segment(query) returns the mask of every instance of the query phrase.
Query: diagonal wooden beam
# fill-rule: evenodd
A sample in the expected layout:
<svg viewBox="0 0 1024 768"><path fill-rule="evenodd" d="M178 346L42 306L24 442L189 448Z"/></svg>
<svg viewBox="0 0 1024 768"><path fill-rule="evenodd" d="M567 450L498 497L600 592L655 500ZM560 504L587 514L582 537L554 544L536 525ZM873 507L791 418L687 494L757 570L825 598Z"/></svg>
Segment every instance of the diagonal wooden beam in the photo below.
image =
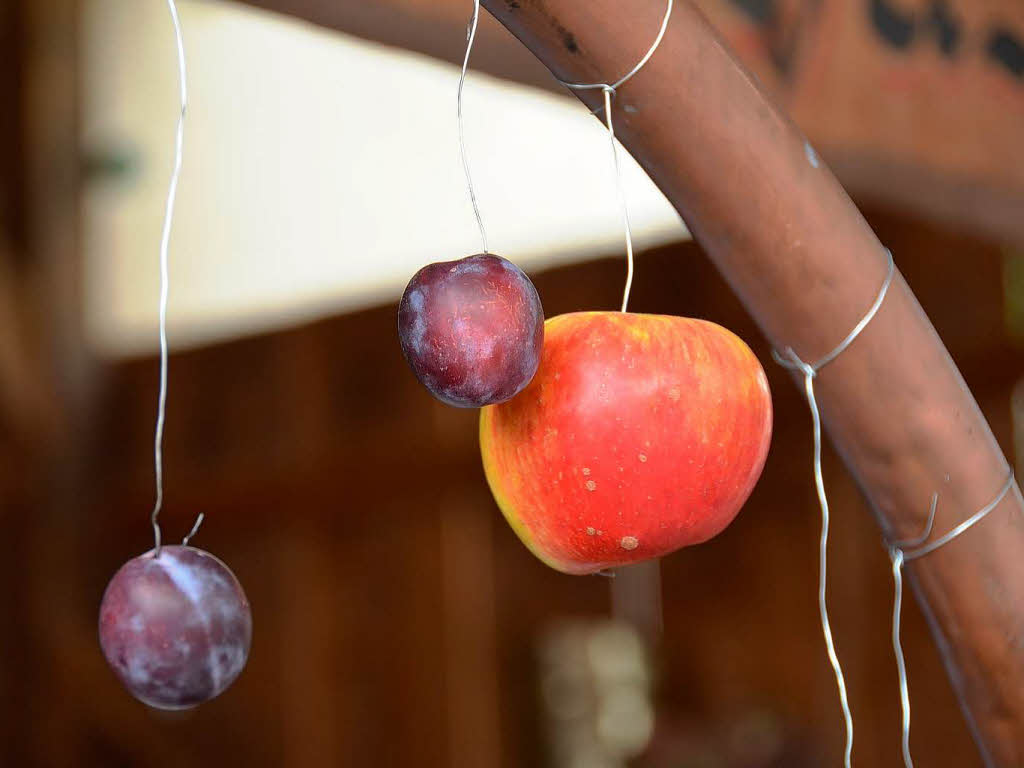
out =
<svg viewBox="0 0 1024 768"><path fill-rule="evenodd" d="M466 31L473 4L460 0L333 0L241 0L247 5L279 13L369 40L423 54L460 65L465 51ZM520 45L503 27L490 17L482 16L472 62L474 69L495 76L551 90L561 90L540 62Z"/></svg>
<svg viewBox="0 0 1024 768"><path fill-rule="evenodd" d="M791 345L805 360L817 360L846 336L870 306L886 274L888 261L883 247L840 186L803 137L740 67L694 5L677 2L666 38L645 69L619 90L615 105L617 134L671 201L771 341L780 349ZM916 536L923 528L932 492L941 493L935 531L948 531L996 496L1010 469L973 397L907 284L898 273L880 311L864 333L817 377L817 390L831 437L872 504L884 533L896 539ZM987 763L1007 767L1024 765L1024 553L1021 495L1016 486L988 519L942 549L908 566ZM664 0L638 0L627 5L613 0L485 0L484 5L562 80L580 82L612 81L631 69L651 43L665 9ZM600 90L578 93L591 109L600 106Z"/></svg>

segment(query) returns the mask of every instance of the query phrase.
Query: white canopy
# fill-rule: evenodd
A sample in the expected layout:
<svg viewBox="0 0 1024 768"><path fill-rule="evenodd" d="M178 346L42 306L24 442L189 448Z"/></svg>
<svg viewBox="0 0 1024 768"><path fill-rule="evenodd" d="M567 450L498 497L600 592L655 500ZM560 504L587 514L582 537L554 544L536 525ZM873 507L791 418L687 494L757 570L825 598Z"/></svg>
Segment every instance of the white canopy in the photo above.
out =
<svg viewBox="0 0 1024 768"><path fill-rule="evenodd" d="M172 242L169 329L172 347L198 345L397 300L410 276L426 262L459 258L482 250L458 155L456 112L457 68L434 59L357 40L233 4L181 2L191 96L183 170ZM85 147L130 153L138 168L124 179L97 178L85 195L86 322L88 337L102 355L151 354L156 344L159 230L172 155L177 103L176 66L171 22L162 1L92 0L86 4ZM474 178L492 250L531 271L623 252L623 236L607 133L577 100L471 73L465 93L466 134ZM684 239L687 235L677 214L631 158L622 152L625 184L638 247Z"/></svg>

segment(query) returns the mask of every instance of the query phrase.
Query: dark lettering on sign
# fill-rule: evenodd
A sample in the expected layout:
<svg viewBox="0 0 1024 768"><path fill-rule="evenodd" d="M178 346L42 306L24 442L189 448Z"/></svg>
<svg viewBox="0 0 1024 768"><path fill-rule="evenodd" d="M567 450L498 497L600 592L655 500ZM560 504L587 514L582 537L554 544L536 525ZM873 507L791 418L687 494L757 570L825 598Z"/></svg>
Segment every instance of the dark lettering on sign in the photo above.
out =
<svg viewBox="0 0 1024 768"><path fill-rule="evenodd" d="M955 52L961 36L961 29L945 0L936 0L931 6L926 20L926 24L936 36L938 45L942 53L948 58L952 58Z"/></svg>
<svg viewBox="0 0 1024 768"><path fill-rule="evenodd" d="M941 53L948 58L954 58L962 38L962 23L954 15L946 0L932 0L925 16L919 22L912 14L901 12L885 0L869 0L872 25L879 37L890 46L902 50L908 49L914 41L917 31L934 37ZM990 60L1016 79L1024 80L1024 43L1012 30L997 24L988 31L985 50Z"/></svg>
<svg viewBox="0 0 1024 768"><path fill-rule="evenodd" d="M961 50L965 35L963 18L957 15L949 0L931 0L925 8L917 12L901 9L895 0L866 0L871 27L884 44L900 51L907 51L920 40L935 45L945 58L954 59ZM780 74L789 77L800 29L811 19L821 0L798 0L795 14L786 14L787 0L727 0L736 8L741 11L759 27L772 62ZM1014 78L1024 81L1024 37L1004 25L996 24L986 32L984 49L989 60Z"/></svg>
<svg viewBox="0 0 1024 768"><path fill-rule="evenodd" d="M1005 68L1007 72L1019 79L1024 79L1024 44L1008 29L997 26L991 30L986 47L986 51L991 59Z"/></svg>
<svg viewBox="0 0 1024 768"><path fill-rule="evenodd" d="M899 49L907 49L913 40L915 31L915 21L912 14L904 14L894 7L887 5L885 0L870 0L870 10L871 20L874 28L881 38L890 45Z"/></svg>
<svg viewBox="0 0 1024 768"><path fill-rule="evenodd" d="M750 18L761 26L766 26L775 19L775 5L774 0L733 0L733 4L746 13Z"/></svg>
<svg viewBox="0 0 1024 768"><path fill-rule="evenodd" d="M760 29L761 37L771 61L778 73L786 78L790 73L801 31L808 18L817 10L818 0L800 0L787 9L785 0L780 4L777 0L729 0L733 5L751 19Z"/></svg>
<svg viewBox="0 0 1024 768"><path fill-rule="evenodd" d="M889 45L900 50L907 50L918 37L933 38L941 53L948 58L953 58L961 39L961 25L946 0L933 0L922 17L918 17L911 12L905 12L884 0L869 0L872 25L879 37Z"/></svg>

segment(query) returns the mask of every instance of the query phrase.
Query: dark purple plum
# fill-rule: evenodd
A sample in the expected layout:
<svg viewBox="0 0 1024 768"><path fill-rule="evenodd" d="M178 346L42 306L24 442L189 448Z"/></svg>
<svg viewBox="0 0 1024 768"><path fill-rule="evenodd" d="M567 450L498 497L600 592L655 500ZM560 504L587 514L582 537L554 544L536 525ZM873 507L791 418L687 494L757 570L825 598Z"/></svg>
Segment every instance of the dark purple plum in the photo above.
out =
<svg viewBox="0 0 1024 768"><path fill-rule="evenodd" d="M536 372L543 344L544 316L537 290L525 273L509 261L491 254L479 254L455 261L432 263L415 274L403 294L398 314L399 336L402 350L416 377L438 399L450 405L471 408L507 401L527 386Z"/></svg>
<svg viewBox="0 0 1024 768"><path fill-rule="evenodd" d="M202 550L184 546L163 546L156 557L152 550L127 562L115 575L107 586L100 608L99 637L104 656L125 687L140 701L155 708L173 710L190 708L219 695L236 680L246 663L251 645L252 623L250 606L239 582L223 562Z"/></svg>

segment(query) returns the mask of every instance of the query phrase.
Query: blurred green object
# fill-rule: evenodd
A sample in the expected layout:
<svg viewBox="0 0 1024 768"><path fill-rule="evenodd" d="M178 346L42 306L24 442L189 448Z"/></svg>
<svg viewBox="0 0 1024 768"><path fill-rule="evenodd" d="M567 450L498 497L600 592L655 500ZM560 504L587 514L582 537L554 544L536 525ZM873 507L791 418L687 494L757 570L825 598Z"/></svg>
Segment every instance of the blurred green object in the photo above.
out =
<svg viewBox="0 0 1024 768"><path fill-rule="evenodd" d="M82 171L85 181L107 181L124 183L135 181L139 175L141 163L140 154L137 148L126 143L116 145L88 148L82 153Z"/></svg>
<svg viewBox="0 0 1024 768"><path fill-rule="evenodd" d="M1017 343L1024 343L1024 252L1008 250L1004 255L1003 266L1004 308L1005 324L1008 337Z"/></svg>

